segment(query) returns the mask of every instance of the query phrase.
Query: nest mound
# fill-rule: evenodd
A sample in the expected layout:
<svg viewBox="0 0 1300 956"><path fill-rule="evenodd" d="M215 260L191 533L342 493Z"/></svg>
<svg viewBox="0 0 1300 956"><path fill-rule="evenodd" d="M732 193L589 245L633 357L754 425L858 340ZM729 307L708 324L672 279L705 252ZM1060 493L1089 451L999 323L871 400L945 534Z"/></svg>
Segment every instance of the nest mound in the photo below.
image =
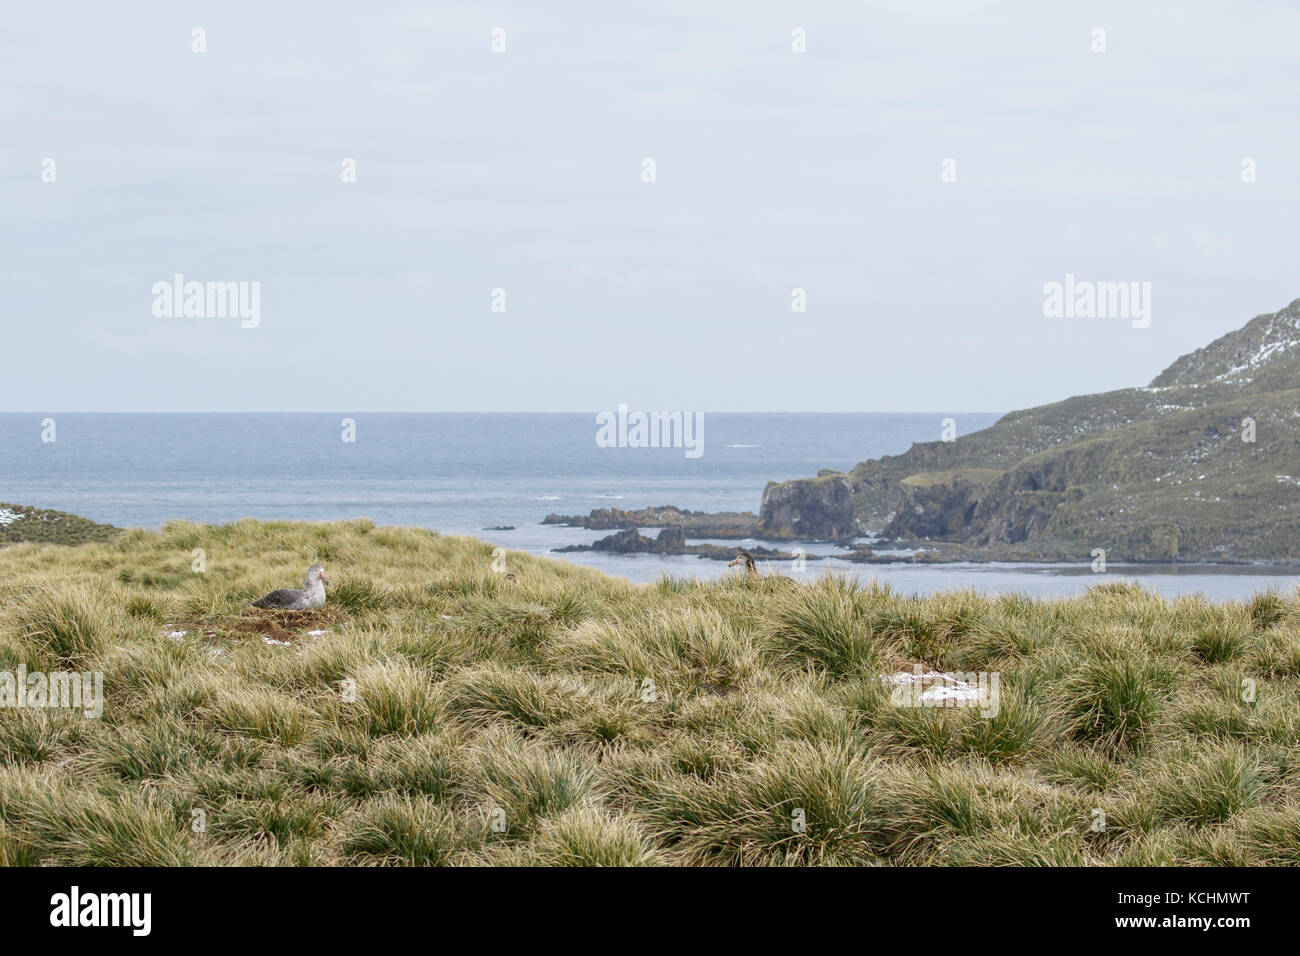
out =
<svg viewBox="0 0 1300 956"><path fill-rule="evenodd" d="M313 630L329 630L345 620L346 616L342 611L328 607L297 611L278 609L262 609L250 608L236 621L224 629L234 634L263 635L275 641L297 643L305 632Z"/></svg>

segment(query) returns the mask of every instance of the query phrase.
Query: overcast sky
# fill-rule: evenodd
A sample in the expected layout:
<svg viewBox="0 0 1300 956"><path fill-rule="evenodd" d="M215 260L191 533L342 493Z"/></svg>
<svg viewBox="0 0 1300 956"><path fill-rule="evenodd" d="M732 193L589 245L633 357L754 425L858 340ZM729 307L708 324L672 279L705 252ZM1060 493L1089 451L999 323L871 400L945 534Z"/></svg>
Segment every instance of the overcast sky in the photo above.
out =
<svg viewBox="0 0 1300 956"><path fill-rule="evenodd" d="M0 410L592 410L613 409L898 411L1006 410L1147 381L1179 355L1300 296L1299 5L1287 2L1186 3L896 2L430 2L6 3L0 7L0 351ZM1152 321L1044 318L1043 285L1070 273L1084 280L1152 282ZM260 282L260 325L241 329L239 319L155 317L153 286L179 272L188 280ZM806 289L807 312L791 312L792 288ZM342 162L355 158L357 182L341 182ZM505 312L492 312L492 290L505 289ZM1257 182L1242 182L1243 159L1254 160ZM205 30L206 53L192 52L194 29ZM946 158L956 160L956 182L941 181ZM792 50L793 30L806 31L806 53ZM495 28L504 29L505 53L491 51ZM55 182L42 182L43 160L54 159ZM643 182L644 159L654 159L656 182Z"/></svg>

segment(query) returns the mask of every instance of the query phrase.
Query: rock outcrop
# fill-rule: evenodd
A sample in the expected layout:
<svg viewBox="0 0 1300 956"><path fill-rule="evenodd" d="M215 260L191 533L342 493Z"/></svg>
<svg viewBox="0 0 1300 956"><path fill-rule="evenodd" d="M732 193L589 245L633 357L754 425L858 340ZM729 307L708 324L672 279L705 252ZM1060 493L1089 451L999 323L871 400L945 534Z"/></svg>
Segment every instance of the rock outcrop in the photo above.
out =
<svg viewBox="0 0 1300 956"><path fill-rule="evenodd" d="M991 471L963 471L926 473L910 476L897 483L897 503L894 516L882 533L885 537L897 539L926 538L946 538L963 532L969 525L986 484L999 473Z"/></svg>
<svg viewBox="0 0 1300 956"><path fill-rule="evenodd" d="M769 482L764 491L757 526L757 537L786 538L813 540L842 540L851 538L859 532L849 480L843 474L830 474L815 478L795 480L779 483Z"/></svg>
<svg viewBox="0 0 1300 956"><path fill-rule="evenodd" d="M707 543L688 544L685 539L684 529L680 526L664 527L656 538L641 535L635 526L630 526L620 531L587 545L571 545L553 549L557 553L566 553L590 551L625 554L659 554L676 555L691 554L715 560L730 560L737 552L737 548ZM793 560L797 555L747 543L745 549L757 558L781 560ZM820 560L819 556L807 555L804 559L811 561Z"/></svg>
<svg viewBox="0 0 1300 956"><path fill-rule="evenodd" d="M665 527L679 524L687 534L697 537L743 538L753 536L756 518L752 512L732 512L710 513L685 510L669 505L664 505L634 510L611 508L594 509L586 516L576 515L550 514L543 520L543 524L577 527L593 530L606 530L623 529L630 526L645 527Z"/></svg>

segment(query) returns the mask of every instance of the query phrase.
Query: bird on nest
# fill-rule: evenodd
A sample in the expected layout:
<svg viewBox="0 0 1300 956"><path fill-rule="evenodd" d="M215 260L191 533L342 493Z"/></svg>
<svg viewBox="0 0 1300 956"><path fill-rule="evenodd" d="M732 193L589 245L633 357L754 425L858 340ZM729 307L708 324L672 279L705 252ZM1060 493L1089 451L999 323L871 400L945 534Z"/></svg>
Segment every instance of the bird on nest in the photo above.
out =
<svg viewBox="0 0 1300 956"><path fill-rule="evenodd" d="M322 607L326 601L325 585L330 583L321 564L315 563L307 569L303 588L283 588L272 591L253 603L253 607L281 610L307 610Z"/></svg>

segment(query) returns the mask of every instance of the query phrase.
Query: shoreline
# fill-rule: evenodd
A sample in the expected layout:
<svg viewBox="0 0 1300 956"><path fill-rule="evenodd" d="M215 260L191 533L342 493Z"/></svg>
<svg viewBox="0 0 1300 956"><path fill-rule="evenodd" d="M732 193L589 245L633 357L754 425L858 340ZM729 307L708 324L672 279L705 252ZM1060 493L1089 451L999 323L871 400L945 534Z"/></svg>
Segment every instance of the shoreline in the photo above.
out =
<svg viewBox="0 0 1300 956"><path fill-rule="evenodd" d="M854 558L865 550L830 541L753 537L731 539L712 535L683 538L687 547L704 547L705 551L625 551L595 548L595 543L549 547L539 551L516 545L516 549L576 564L565 556L574 553L590 553L613 558L645 558L655 556L693 557L705 561L729 561L733 552L750 549L761 563L778 563L796 558L790 553L763 555L760 551L775 552L783 546L829 547L833 550L815 552L805 549L804 559L810 562L830 562L886 568L951 567L1008 570L1023 568L1030 571L1055 569L1066 575L1091 568L1091 561L1085 557L987 556L943 555L944 542L926 542L916 547L911 557L875 552L872 559ZM441 535L469 537L509 545L503 534L547 527L581 527L547 519L530 525L457 529L413 523L380 523L365 515L321 519L271 518L249 515L225 521L212 522L172 516L154 525L118 526L39 506L0 503L0 511L7 519L0 527L13 533L27 529L18 521L39 518L43 523L65 521L92 528L98 533L86 541L102 541L133 532L157 533L173 522L218 528L250 521L324 526L342 521L370 521L378 528L427 530ZM1113 559L1107 561L1107 570L1137 569L1147 573L1270 574L1300 574L1300 563L1267 559L1230 561ZM0 549L27 542L13 535L7 539L0 537ZM904 546L890 541L888 550L902 550ZM66 543L35 538L32 543ZM736 542L719 546L719 540ZM67 542L72 547L83 541Z"/></svg>
<svg viewBox="0 0 1300 956"><path fill-rule="evenodd" d="M342 521L358 521L394 534L416 529L447 537L463 537L512 553L558 562L638 585L652 585L666 578L707 584L737 574L728 561L741 549L752 550L762 575L791 578L808 583L830 574L853 582L886 584L901 593L924 597L971 589L987 596L1021 594L1043 599L1079 596L1097 585L1127 580L1167 598L1196 594L1216 602L1249 600L1258 591L1290 592L1300 578L1300 564L1271 561L1108 561L1105 572L1095 572L1086 556L1074 560L1017 558L981 560L965 557L936 560L877 552L871 561L851 560L856 552L830 542L747 539L709 544L707 554L603 551L591 548L599 533L521 521L508 528L481 525L381 522L352 515L294 519L248 516L208 522L172 518L157 524L118 528L63 513L22 506L26 514L58 515L61 521L44 525L33 543L73 545L127 539L138 534L166 534L165 527L176 523L211 534L245 523L322 527ZM0 554L19 542L14 536L27 517L0 528ZM67 521L82 522L93 534L48 536L50 530L69 528ZM775 556L759 551L767 544L782 549ZM793 548L803 548L804 561L796 565Z"/></svg>

